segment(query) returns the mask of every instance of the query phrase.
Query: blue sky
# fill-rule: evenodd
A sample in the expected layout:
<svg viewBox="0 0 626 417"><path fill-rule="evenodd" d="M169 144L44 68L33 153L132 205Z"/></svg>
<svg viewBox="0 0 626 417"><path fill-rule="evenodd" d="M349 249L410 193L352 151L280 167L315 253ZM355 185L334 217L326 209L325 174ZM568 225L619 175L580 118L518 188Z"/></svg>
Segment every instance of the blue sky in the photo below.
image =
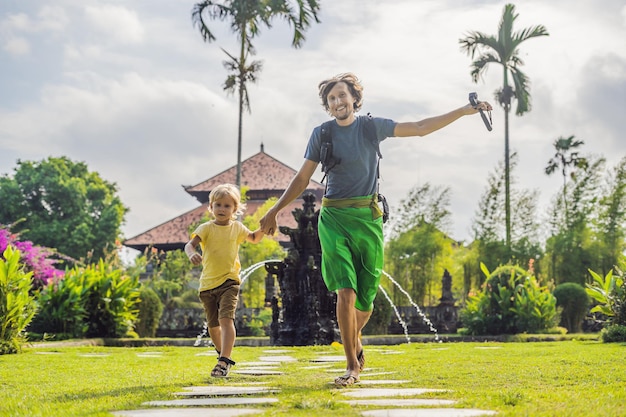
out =
<svg viewBox="0 0 626 417"><path fill-rule="evenodd" d="M0 174L12 174L18 160L36 160L63 155L83 162L119 187L119 196L130 209L123 229L127 239L198 205L195 199L184 192L181 186L195 184L236 164L237 99L226 95L221 87L226 77L223 49L236 52L236 41L226 23L213 22L217 42L205 44L191 22L192 1L170 0L3 0L0 6ZM254 43L263 67L258 83L249 86L252 113L244 116L243 159L254 155L263 141L267 153L296 169L301 165L306 142L313 127L327 119L315 91L319 81L340 72L353 71L361 78L365 87L364 112L401 121L415 120L446 112L465 104L470 90L493 103L493 92L502 84L501 68L491 67L482 81L474 85L469 74L470 58L459 50L458 40L472 29L495 35L505 1L401 0L377 1L322 1L321 24L312 27L301 50L290 48L291 30L284 21L276 21L272 29L264 29ZM511 149L518 152L517 187L539 190L542 215L562 182L558 176L546 177L542 171L553 153L552 143L560 136L573 136L586 142L583 152L606 156L610 167L626 155L626 0L604 0L600 3L586 0L529 0L515 3L519 14L516 30L543 23L551 36L530 40L521 46L523 69L530 78L533 110L523 117L511 116ZM423 138L389 139L382 146L382 190L396 206L412 187L424 183L452 188L452 224L449 232L459 240L469 240L471 222L489 174L503 158L504 112L499 107L493 112L494 132L486 132L479 117L462 119L445 129Z"/></svg>

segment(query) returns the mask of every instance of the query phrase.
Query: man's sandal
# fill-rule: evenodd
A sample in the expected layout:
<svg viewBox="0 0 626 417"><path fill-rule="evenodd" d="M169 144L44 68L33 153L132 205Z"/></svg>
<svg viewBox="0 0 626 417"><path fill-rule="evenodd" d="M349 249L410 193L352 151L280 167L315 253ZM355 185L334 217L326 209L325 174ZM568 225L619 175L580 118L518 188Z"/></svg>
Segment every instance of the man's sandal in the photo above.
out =
<svg viewBox="0 0 626 417"><path fill-rule="evenodd" d="M361 351L358 353L357 358L359 364L359 368L361 372L362 372L365 366L365 360L364 351L362 348Z"/></svg>
<svg viewBox="0 0 626 417"><path fill-rule="evenodd" d="M353 385L356 383L360 382L359 376L350 374L347 374L336 378L334 382L336 386L344 387L348 386Z"/></svg>
<svg viewBox="0 0 626 417"><path fill-rule="evenodd" d="M225 377L227 376L232 365L235 365L235 361L225 357L218 358L218 362L215 366L211 372L211 377ZM226 365L221 364L225 363Z"/></svg>

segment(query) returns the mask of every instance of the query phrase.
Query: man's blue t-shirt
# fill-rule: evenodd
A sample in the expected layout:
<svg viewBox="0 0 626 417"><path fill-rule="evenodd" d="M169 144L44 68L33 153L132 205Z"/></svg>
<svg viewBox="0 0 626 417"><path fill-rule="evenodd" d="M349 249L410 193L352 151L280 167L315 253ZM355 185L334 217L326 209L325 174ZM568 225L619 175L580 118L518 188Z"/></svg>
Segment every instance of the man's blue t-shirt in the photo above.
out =
<svg viewBox="0 0 626 417"><path fill-rule="evenodd" d="M366 123L367 116L358 116L351 125L343 127L337 124L335 119L331 125L331 134L333 146L333 156L341 159L341 162L333 167L328 174L326 193L326 198L346 198L370 195L377 191L377 169L378 163L377 144L371 142L371 140L363 135L362 123ZM321 159L321 126L317 126L312 133L305 152L305 158L314 162L319 163ZM376 129L378 144L388 137L393 136L396 122L390 119L378 118L373 118Z"/></svg>

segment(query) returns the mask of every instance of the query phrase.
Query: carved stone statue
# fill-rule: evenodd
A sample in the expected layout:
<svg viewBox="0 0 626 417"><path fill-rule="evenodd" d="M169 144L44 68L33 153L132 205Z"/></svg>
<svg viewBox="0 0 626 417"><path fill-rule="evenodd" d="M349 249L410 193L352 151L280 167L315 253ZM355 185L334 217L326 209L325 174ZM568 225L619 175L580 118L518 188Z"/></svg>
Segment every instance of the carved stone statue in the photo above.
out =
<svg viewBox="0 0 626 417"><path fill-rule="evenodd" d="M290 237L292 244L287 256L282 263L271 263L266 265L267 273L277 277L279 289L270 302L273 313L273 320L270 330L270 344L275 345L291 346L314 345L326 345L339 338L336 320L336 295L328 291L323 281L321 273L321 249L317 229L319 211L315 211L315 195L308 193L303 196L304 200L303 209L295 209L292 213L299 226L294 229L283 226L279 227L280 232Z"/></svg>

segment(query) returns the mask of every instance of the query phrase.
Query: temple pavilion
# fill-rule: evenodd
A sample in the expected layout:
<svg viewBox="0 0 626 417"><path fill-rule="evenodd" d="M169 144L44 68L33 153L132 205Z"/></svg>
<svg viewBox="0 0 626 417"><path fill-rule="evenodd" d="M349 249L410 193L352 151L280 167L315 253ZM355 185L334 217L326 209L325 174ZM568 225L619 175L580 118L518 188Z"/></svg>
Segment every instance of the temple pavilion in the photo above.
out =
<svg viewBox="0 0 626 417"><path fill-rule="evenodd" d="M216 175L193 186L183 186L184 190L198 201L199 206L178 216L124 241L123 245L143 252L148 248L153 248L160 251L169 251L184 248L185 243L190 239L189 226L199 222L206 213L210 191L218 184L236 182L236 165ZM264 152L264 147L261 143L260 152L243 161L241 169L241 181L242 187L247 187L247 209L245 215L251 215L270 197L280 197L297 171ZM279 214L277 219L279 226L298 227L291 212L296 208L302 208L303 202L301 195ZM305 193L315 194L318 205L321 200L324 190L324 185L312 179ZM278 233L274 238L286 247L289 241L288 237Z"/></svg>

